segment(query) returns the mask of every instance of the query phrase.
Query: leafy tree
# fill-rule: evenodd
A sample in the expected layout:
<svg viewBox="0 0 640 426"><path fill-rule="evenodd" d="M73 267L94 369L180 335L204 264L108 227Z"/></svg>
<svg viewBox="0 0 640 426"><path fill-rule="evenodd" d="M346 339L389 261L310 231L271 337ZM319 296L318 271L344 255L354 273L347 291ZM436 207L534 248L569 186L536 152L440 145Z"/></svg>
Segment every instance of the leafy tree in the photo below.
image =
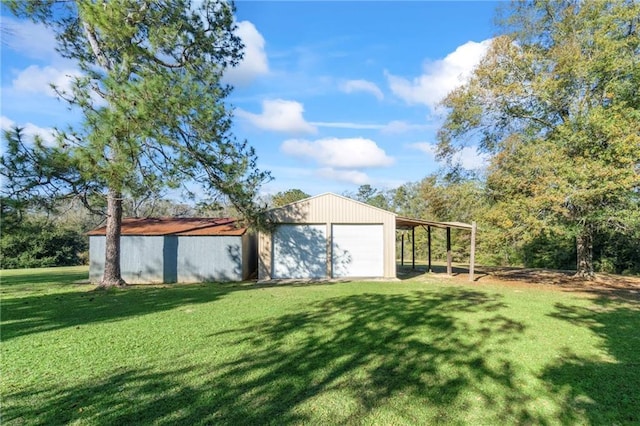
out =
<svg viewBox="0 0 640 426"><path fill-rule="evenodd" d="M166 194L162 192L154 192L148 191L135 197L129 197L123 201L123 215L129 217L192 217L196 215L196 208L190 204L175 201L167 198Z"/></svg>
<svg viewBox="0 0 640 426"><path fill-rule="evenodd" d="M368 184L363 185L359 186L358 190L355 194L347 193L344 195L352 199L383 209L388 210L392 207L389 202L385 193L379 189L375 188Z"/></svg>
<svg viewBox="0 0 640 426"><path fill-rule="evenodd" d="M518 253L522 258L522 263L525 267L538 268L549 268L559 270L569 270L573 269L575 265L576 251L575 243L572 239L565 235L559 234L552 235L542 231L539 235L518 247Z"/></svg>
<svg viewBox="0 0 640 426"><path fill-rule="evenodd" d="M565 233L576 238L577 276L593 277L593 240L596 233L611 227L629 230L637 223L640 180L640 35L640 2L619 0L605 2L575 0L565 1L544 0L538 1L514 2L503 24L507 34L494 39L488 52L467 83L450 94L443 103L450 111L439 134L440 154L446 158L467 143L478 143L486 151L493 154L486 186L495 205L492 213L497 224L518 238L533 240L541 235Z"/></svg>
<svg viewBox="0 0 640 426"><path fill-rule="evenodd" d="M17 209L13 200L2 198L1 210L2 216L0 223L0 268L25 268L59 266L68 266L81 264L88 247L87 237L82 233L87 230L77 226L77 221L59 220L60 216L53 216L24 209L19 205Z"/></svg>
<svg viewBox="0 0 640 426"><path fill-rule="evenodd" d="M633 274L640 275L640 224L637 225L632 232L621 232L621 230L609 229L604 229L597 233L594 239L594 256L597 260L595 262L597 269L602 272L612 273Z"/></svg>
<svg viewBox="0 0 640 426"><path fill-rule="evenodd" d="M6 3L15 14L49 26L55 31L58 51L65 57L76 60L84 75L74 79L70 93L58 90L58 95L83 114L82 125L58 131L59 145L53 148L21 143L6 152L14 159L3 158L3 165L15 166L17 170L51 171L53 180L31 180L23 175L24 187L47 188L51 195L85 194L87 203L97 195L106 200L106 249L105 270L101 286L124 285L120 272L120 230L124 197L165 188L181 188L193 197L185 182L195 182L213 197L225 198L249 217L258 217L253 199L261 183L268 178L268 173L257 170L254 150L245 142L237 141L230 132L232 120L231 111L224 101L231 89L220 81L226 68L238 64L242 56L242 43L234 33L233 4L223 0L135 0L117 0L33 1L11 0ZM55 154L53 162L48 154Z"/></svg>
<svg viewBox="0 0 640 426"><path fill-rule="evenodd" d="M60 266L70 266L82 264L81 254L88 249L87 238L76 229L60 226L41 217L29 217L13 227L7 232L3 231L0 237L0 264L2 268L26 268Z"/></svg>
<svg viewBox="0 0 640 426"><path fill-rule="evenodd" d="M404 216L418 218L424 208L422 200L417 196L419 183L410 182L402 185L392 191L390 201L392 211Z"/></svg>
<svg viewBox="0 0 640 426"><path fill-rule="evenodd" d="M310 197L310 195L299 189L288 189L290 190L278 192L273 196L271 201L274 207L279 207L304 199Z"/></svg>

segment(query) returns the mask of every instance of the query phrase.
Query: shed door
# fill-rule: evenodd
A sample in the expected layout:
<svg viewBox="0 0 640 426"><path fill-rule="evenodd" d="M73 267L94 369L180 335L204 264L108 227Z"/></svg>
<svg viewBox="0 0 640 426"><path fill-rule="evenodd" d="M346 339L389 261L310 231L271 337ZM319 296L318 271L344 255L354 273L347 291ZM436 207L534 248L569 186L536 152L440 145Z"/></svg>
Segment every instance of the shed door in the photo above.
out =
<svg viewBox="0 0 640 426"><path fill-rule="evenodd" d="M314 225L285 224L278 225L273 235L273 278L277 279L290 278L296 279L315 278L325 278L327 266L327 248L326 225Z"/></svg>
<svg viewBox="0 0 640 426"><path fill-rule="evenodd" d="M384 248L383 225L365 225L359 224L332 225L332 277L384 277Z"/></svg>

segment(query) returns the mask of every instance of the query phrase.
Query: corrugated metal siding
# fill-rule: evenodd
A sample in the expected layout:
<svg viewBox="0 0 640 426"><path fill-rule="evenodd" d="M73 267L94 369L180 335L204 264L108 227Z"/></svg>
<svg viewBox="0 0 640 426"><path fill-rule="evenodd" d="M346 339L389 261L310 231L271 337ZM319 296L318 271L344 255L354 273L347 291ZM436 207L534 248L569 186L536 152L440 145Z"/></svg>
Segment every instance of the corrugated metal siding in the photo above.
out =
<svg viewBox="0 0 640 426"><path fill-rule="evenodd" d="M90 263L89 280L93 283L97 283L101 281L104 273L105 251L105 237L99 236L89 236L89 257Z"/></svg>
<svg viewBox="0 0 640 426"><path fill-rule="evenodd" d="M395 214L387 211L334 194L323 194L318 196L309 198L268 212L269 218L277 223L303 223L312 224L325 223L329 232L332 224L382 224L384 229L384 278L395 278L396 274L395 253ZM258 265L259 280L267 280L272 278L272 249L271 235L260 232L258 251L259 258ZM327 235L330 242L332 235Z"/></svg>
<svg viewBox="0 0 640 426"><path fill-rule="evenodd" d="M131 283L160 283L164 282L164 237L160 236L121 236L121 273L124 280Z"/></svg>
<svg viewBox="0 0 640 426"><path fill-rule="evenodd" d="M175 267L176 237L150 236L121 236L120 240L121 250L120 258L121 276L127 283L152 283L175 282L176 278ZM106 236L90 236L90 282L99 282L102 278L104 271L105 248Z"/></svg>
<svg viewBox="0 0 640 426"><path fill-rule="evenodd" d="M242 256L242 240L241 236L235 237L224 236L210 237L182 236L178 237L177 263L177 277L179 282L241 281L243 277Z"/></svg>
<svg viewBox="0 0 640 426"><path fill-rule="evenodd" d="M334 194L325 194L314 197L276 209L271 210L267 214L279 223L324 223L328 222L337 223L385 223L385 221L392 220L395 228L395 214L387 211Z"/></svg>
<svg viewBox="0 0 640 426"><path fill-rule="evenodd" d="M252 273L251 267L246 272L244 262L245 256L250 257L250 250L245 247L243 236L121 236L121 271L123 279L129 283L158 283L218 281L241 281L247 273ZM90 282L99 282L104 272L105 236L90 236Z"/></svg>

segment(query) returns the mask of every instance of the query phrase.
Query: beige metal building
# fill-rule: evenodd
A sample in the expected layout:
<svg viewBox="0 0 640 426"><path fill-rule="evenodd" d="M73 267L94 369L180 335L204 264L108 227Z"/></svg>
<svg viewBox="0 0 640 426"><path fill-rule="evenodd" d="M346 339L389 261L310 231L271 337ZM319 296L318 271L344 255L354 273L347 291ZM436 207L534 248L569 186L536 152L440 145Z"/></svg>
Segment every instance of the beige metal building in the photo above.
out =
<svg viewBox="0 0 640 426"><path fill-rule="evenodd" d="M268 220L275 225L270 232L260 232L258 240L258 277L260 281L277 279L374 278L396 278L395 246L396 214L335 194L327 193L299 201L267 212Z"/></svg>

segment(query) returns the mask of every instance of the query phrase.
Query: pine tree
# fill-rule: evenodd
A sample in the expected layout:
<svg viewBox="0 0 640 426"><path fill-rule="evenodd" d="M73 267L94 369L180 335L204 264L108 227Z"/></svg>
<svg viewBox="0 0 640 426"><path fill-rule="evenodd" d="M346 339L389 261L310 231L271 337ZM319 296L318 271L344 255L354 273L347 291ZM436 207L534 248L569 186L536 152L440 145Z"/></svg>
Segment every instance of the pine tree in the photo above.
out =
<svg viewBox="0 0 640 426"><path fill-rule="evenodd" d="M255 151L244 141L237 141L231 133L232 111L224 102L231 89L221 82L224 71L242 59L242 43L235 33L233 4L223 0L85 0L65 1L45 0L28 2L17 0L5 2L16 15L47 25L55 31L58 51L65 57L76 61L83 74L74 79L71 92L58 91L59 96L81 111L83 117L82 124L59 131L57 152L67 157L69 167L85 182L90 182L106 200L106 249L105 270L101 287L124 285L120 272L120 232L123 198L133 192L163 188L188 188L188 183L199 183L208 194L225 197L245 215L254 216L256 209L252 201L261 183L268 178L268 174L257 169ZM56 189L56 194L70 194L74 189L71 184Z"/></svg>

